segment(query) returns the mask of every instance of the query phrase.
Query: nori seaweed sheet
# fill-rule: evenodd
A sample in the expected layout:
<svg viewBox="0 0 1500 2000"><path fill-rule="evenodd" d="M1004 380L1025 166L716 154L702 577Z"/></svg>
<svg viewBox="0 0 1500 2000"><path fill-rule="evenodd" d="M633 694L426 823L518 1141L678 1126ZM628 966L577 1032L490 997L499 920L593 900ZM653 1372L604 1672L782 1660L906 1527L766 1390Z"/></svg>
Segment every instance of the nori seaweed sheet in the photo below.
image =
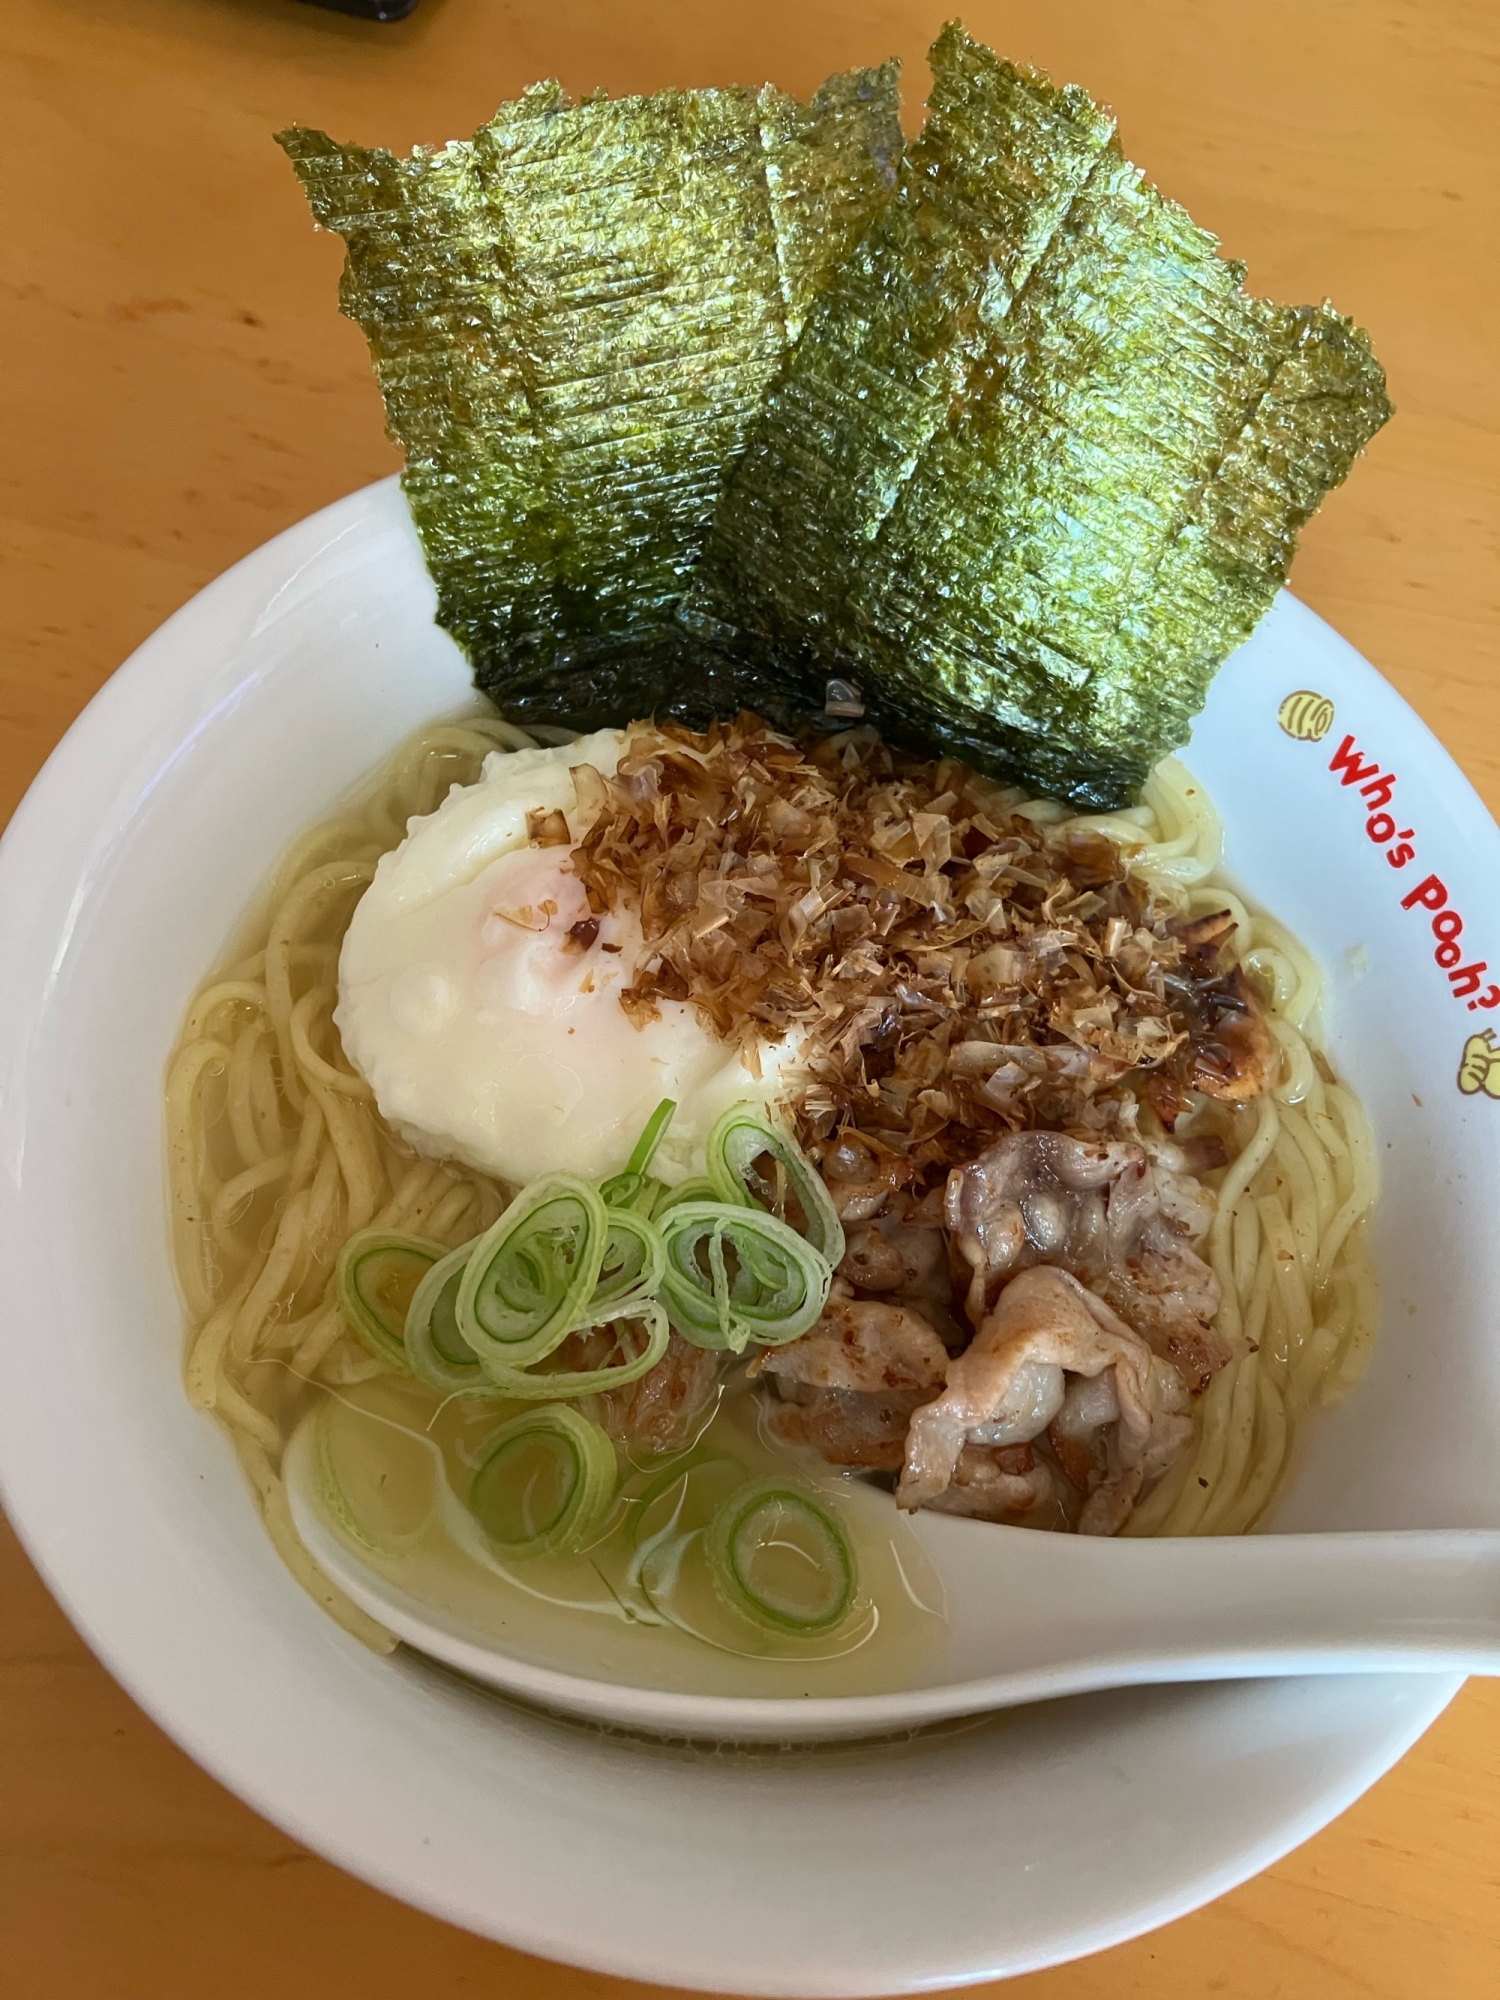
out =
<svg viewBox="0 0 1500 2000"><path fill-rule="evenodd" d="M1158 757L1185 741L1217 666L1253 629L1287 574L1299 529L1391 412L1367 337L1329 307L1283 307L1245 294L1242 269L1120 155L1113 118L1085 94L1004 62L950 23L932 49L934 85L922 139L901 158L894 65L833 78L807 107L769 87L570 103L555 83L534 88L466 142L401 160L299 129L281 135L319 221L347 239L343 307L369 335L393 435L407 452L405 487L439 593L439 618L469 652L479 683L516 719L588 727L655 712L699 724L749 705L786 727L818 711L827 678L853 680L888 733L1092 807L1126 803Z"/></svg>
<svg viewBox="0 0 1500 2000"><path fill-rule="evenodd" d="M341 307L368 335L392 433L406 454L404 486L439 595L438 619L470 654L477 680L513 718L590 727L656 711L699 724L745 703L787 722L804 703L768 651L729 664L716 648L693 640L676 616L725 475L814 298L893 189L901 150L896 64L834 76L807 106L769 86L570 102L556 83L539 85L505 107L469 141L399 159L298 128L279 134L319 223L347 240Z"/></svg>
<svg viewBox="0 0 1500 2000"><path fill-rule="evenodd" d="M758 669L807 686L835 674L857 682L887 731L1089 807L1114 807L1135 798L1152 763L1185 740L1217 666L1251 632L1286 576L1300 528L1391 412L1367 337L1329 307L1283 307L1245 294L1242 268L1119 154L1112 118L1084 94L1008 64L949 24L935 45L928 124L903 163L898 190L821 296L727 483L685 623Z"/></svg>

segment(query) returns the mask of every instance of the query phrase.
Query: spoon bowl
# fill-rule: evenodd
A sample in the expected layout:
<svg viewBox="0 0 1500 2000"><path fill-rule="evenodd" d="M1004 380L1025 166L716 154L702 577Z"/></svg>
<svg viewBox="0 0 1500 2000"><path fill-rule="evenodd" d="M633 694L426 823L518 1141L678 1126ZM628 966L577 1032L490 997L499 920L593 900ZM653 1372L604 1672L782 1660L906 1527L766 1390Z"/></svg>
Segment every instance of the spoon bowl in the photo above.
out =
<svg viewBox="0 0 1500 2000"><path fill-rule="evenodd" d="M1132 1685L1351 1672L1500 1672L1500 1529L1119 1540L1057 1535L928 1513L909 1522L941 1585L947 1608L944 1635L915 1680L896 1692L831 1696L739 1697L648 1687L563 1670L421 1601L375 1570L335 1531L318 1500L311 1427L304 1426L288 1449L284 1469L294 1522L321 1567L364 1610L416 1651L532 1705L610 1725L667 1736L728 1742L810 1742L863 1737L1026 1703Z"/></svg>

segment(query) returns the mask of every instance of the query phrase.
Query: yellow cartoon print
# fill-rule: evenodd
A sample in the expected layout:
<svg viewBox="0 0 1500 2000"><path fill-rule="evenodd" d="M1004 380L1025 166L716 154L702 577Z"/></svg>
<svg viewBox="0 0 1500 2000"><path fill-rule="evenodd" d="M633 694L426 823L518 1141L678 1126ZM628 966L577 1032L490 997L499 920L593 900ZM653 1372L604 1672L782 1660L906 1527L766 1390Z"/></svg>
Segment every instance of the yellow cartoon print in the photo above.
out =
<svg viewBox="0 0 1500 2000"><path fill-rule="evenodd" d="M1310 690L1298 690L1287 696L1278 709L1278 720L1283 731L1296 741L1319 742L1328 734L1334 719L1334 705L1329 698Z"/></svg>
<svg viewBox="0 0 1500 2000"><path fill-rule="evenodd" d="M1500 1100L1500 1049L1496 1045L1495 1030L1487 1029L1470 1037L1464 1045L1458 1076L1458 1089L1470 1096L1481 1092Z"/></svg>

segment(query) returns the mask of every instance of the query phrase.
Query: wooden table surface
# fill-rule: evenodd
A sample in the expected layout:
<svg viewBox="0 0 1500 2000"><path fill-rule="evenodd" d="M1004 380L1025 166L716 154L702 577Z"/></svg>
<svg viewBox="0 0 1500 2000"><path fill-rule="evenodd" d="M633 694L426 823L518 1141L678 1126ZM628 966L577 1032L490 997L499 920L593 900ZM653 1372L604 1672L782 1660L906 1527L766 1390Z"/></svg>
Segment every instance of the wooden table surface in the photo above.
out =
<svg viewBox="0 0 1500 2000"><path fill-rule="evenodd" d="M297 119L396 147L463 135L527 82L554 73L576 92L763 79L806 93L831 69L902 55L914 113L924 91L923 52L949 0L762 0L742 11L675 0L425 0L403 26L367 26L285 0L6 0L0 11L3 180L0 677L0 816L7 815L61 732L120 660L186 597L273 532L393 467L360 334L334 312L340 245L316 236L271 131ZM1500 805L1500 678L1496 669L1497 385L1500 9L1494 0L970 0L967 25L1005 53L1081 83L1119 108L1130 154L1248 263L1252 286L1287 300L1331 298L1371 330L1401 413L1307 535L1294 586L1387 673L1450 746L1493 810ZM496 1993L576 2000L649 1991L526 1958L418 1915L309 1855L215 1785L141 1715L88 1654L6 1533L0 1556L0 1992L5 2000L423 2000ZM1500 1686L1474 1683L1395 1772L1336 1824L1260 1878L1162 1933L1007 1988L1019 2000L1488 2000L1500 1990Z"/></svg>

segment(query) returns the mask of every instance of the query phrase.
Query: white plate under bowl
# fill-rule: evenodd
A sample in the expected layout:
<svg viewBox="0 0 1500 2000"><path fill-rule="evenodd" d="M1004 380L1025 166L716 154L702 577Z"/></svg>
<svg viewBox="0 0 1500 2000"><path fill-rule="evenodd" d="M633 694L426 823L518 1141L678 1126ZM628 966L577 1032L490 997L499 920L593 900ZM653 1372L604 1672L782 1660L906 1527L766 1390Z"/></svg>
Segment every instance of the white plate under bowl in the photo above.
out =
<svg viewBox="0 0 1500 2000"><path fill-rule="evenodd" d="M1178 1915L1256 1871L1328 1821L1401 1755L1457 1690L1456 1676L1366 1676L1141 1690L1031 1707L902 1743L795 1752L681 1752L605 1737L501 1704L403 1655L376 1661L317 1613L273 1555L223 1438L182 1397L180 1316L166 1255L159 1085L184 1002L282 845L414 726L466 699L465 665L432 621L433 595L394 481L317 514L240 564L171 619L104 688L52 757L0 847L0 1270L0 1480L10 1517L80 1631L129 1690L206 1768L293 1835L371 1881L450 1920L535 1951L624 1976L757 1994L877 1994L996 1977L1097 1949ZM1388 686L1313 616L1287 598L1219 678L1189 755L1226 810L1231 864L1331 965L1334 1045L1372 1108L1387 1164L1380 1232L1387 1312L1370 1378L1318 1434L1279 1528L1500 1526L1488 1451L1500 1422L1500 1355L1484 1304L1500 1290L1500 1099L1456 1088L1461 1046L1500 1011L1471 1012L1434 961L1430 914L1400 898L1431 874L1464 920L1466 959L1500 963L1500 840L1452 762ZM1392 810L1419 857L1398 871L1366 831L1367 803L1328 766L1346 733L1375 767L1399 777ZM1299 740L1276 725L1281 697L1301 688L1330 698L1332 733Z"/></svg>

